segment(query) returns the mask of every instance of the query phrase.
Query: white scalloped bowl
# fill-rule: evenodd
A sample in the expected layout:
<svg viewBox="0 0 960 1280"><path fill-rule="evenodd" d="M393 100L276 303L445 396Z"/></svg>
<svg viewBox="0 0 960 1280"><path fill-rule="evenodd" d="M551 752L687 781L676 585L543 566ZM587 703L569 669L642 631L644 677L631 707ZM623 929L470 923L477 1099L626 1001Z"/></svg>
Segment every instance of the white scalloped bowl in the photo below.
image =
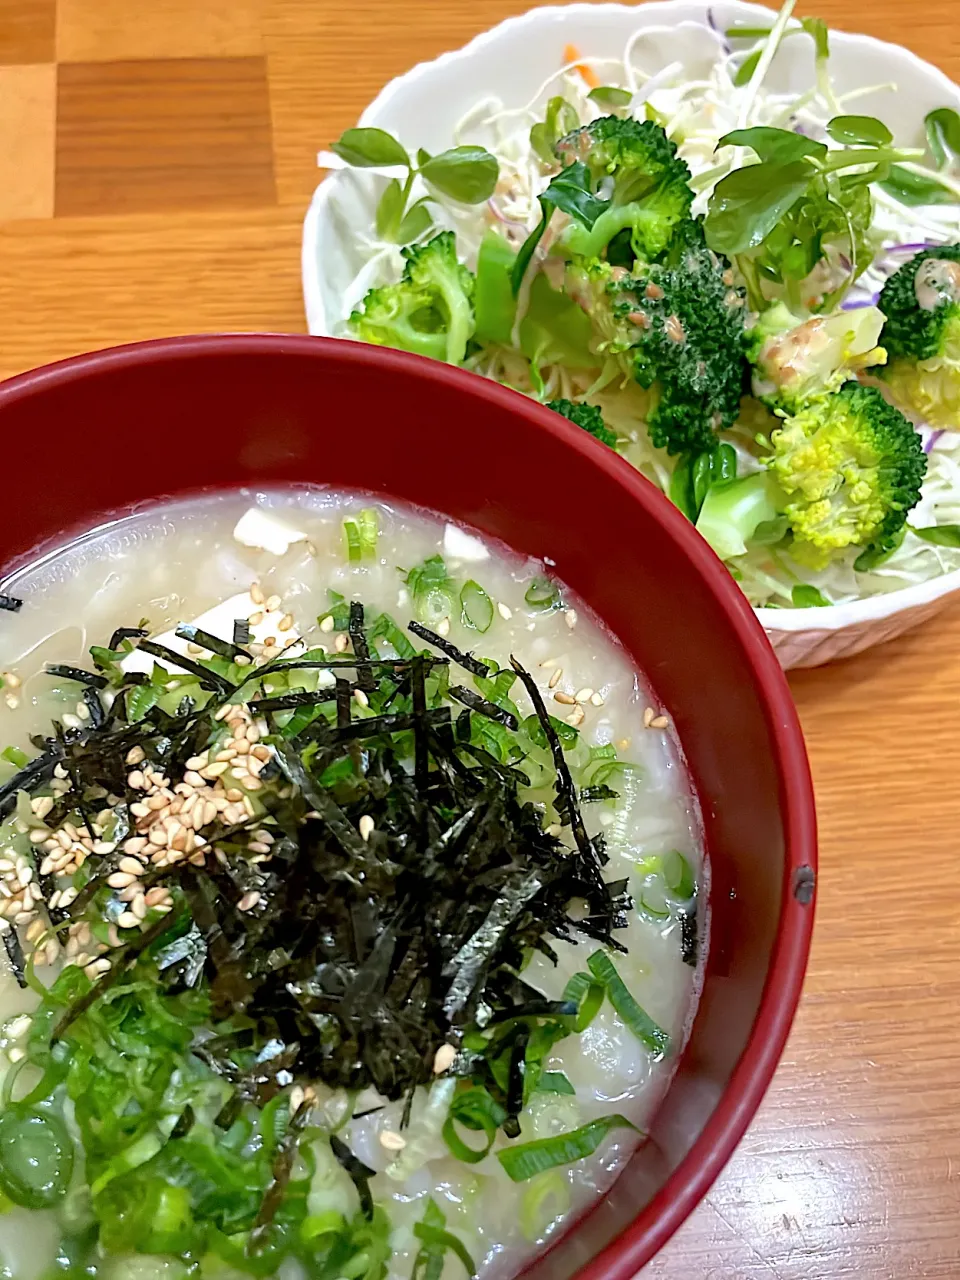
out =
<svg viewBox="0 0 960 1280"><path fill-rule="evenodd" d="M362 114L360 124L390 130L413 151L420 145L435 152L452 144L451 124L484 97L494 94L508 106L526 103L546 77L562 65L564 46L574 43L585 55L619 57L629 36L642 27L669 25L671 34L654 36L645 47L651 70L677 59L710 66L717 46L707 27L707 6L682 0L657 0L637 6L580 3L536 9L506 21L471 41L463 48L417 66L388 84ZM815 609L757 609L758 616L784 668L813 666L851 655L902 633L938 612L960 588L960 570L920 584L859 601ZM303 287L309 332L329 337L343 319L343 294L363 263L354 245L351 227L373 224L375 205L386 179L362 171L341 171L330 175L317 189L305 221L302 260ZM923 143L923 116L938 106L960 107L960 89L938 70L904 48L861 35L831 32L831 73L839 92L891 82L898 84L898 94L877 93L860 98L856 110L884 118L902 145ZM814 73L811 41L787 42L776 55L768 82L778 89L799 91L810 84ZM715 24L723 30L733 22L770 22L771 10L739 0L720 0L710 7Z"/></svg>

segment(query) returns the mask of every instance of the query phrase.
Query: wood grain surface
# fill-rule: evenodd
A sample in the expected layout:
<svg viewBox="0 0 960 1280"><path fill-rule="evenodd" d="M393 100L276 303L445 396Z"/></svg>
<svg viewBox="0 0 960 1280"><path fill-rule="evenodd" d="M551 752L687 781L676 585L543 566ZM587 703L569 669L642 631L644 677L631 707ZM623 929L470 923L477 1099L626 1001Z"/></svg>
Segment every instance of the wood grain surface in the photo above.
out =
<svg viewBox="0 0 960 1280"><path fill-rule="evenodd" d="M251 329L304 330L299 283L299 233L305 206L317 180L314 155L347 127L386 80L525 7L519 0L467 5L441 0L82 0L0 0L0 376L102 345L179 332ZM792 679L813 763L821 826L821 880L815 945L801 1011L776 1080L746 1139L706 1201L646 1272L653 1280L958 1280L960 1270L960 809L956 745L960 687L960 608L911 635L856 659ZM960 80L959 0L822 0L797 7L841 27L899 41Z"/></svg>

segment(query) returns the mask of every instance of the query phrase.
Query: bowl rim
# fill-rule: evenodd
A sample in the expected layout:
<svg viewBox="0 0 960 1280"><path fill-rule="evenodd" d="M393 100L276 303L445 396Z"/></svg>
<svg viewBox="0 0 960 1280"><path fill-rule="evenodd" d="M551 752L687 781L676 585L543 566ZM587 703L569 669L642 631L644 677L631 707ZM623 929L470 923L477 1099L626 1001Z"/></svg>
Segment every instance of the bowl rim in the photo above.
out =
<svg viewBox="0 0 960 1280"><path fill-rule="evenodd" d="M366 126L371 115L379 115L399 94L440 66L466 58L506 35L522 39L526 28L564 16L588 20L600 11L615 11L631 15L639 28L691 8L691 0L648 0L640 7L608 0L597 5L576 0L568 5L538 5L482 31L458 48L447 50L432 59L421 61L386 83L364 109L357 124ZM755 606L761 625L770 633L799 634L810 632L835 632L863 624L873 623L923 607L960 590L960 568L936 577L876 595L816 608L775 607ZM333 188L324 189L338 174L331 171L318 183L305 216L301 251L302 289L309 331L328 325L314 258L325 208ZM889 56L889 50L911 62L918 73L938 83L953 99L960 99L960 87L941 69L900 44L861 32L831 29L830 35L845 45L870 47ZM733 8L756 17L775 12L775 8L748 0L725 0Z"/></svg>
<svg viewBox="0 0 960 1280"><path fill-rule="evenodd" d="M755 682L773 743L784 835L783 887L777 928L758 1011L745 1048L704 1129L669 1178L637 1218L578 1273L580 1280L630 1280L670 1237L704 1197L748 1127L770 1083L786 1042L800 997L811 941L815 902L798 892L801 875L806 888L817 867L816 820L812 780L799 719L785 675L754 611L720 561L676 507L650 482L592 437L528 397L468 371L422 357L343 339L263 333L183 336L150 340L68 358L0 382L0 410L48 389L142 366L201 360L208 356L239 355L249 359L260 355L310 357L324 352L362 376L363 369L378 365L437 384L524 417L560 447L573 451L582 465L600 469L676 541L726 617Z"/></svg>

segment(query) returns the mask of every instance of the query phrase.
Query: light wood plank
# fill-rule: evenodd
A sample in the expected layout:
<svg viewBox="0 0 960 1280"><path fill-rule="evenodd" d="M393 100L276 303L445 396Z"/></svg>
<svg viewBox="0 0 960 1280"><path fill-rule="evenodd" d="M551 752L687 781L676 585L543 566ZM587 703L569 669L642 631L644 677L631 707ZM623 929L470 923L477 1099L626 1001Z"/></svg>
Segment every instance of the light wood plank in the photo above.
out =
<svg viewBox="0 0 960 1280"><path fill-rule="evenodd" d="M174 209L257 207L272 203L275 198L269 101L264 58L237 58L136 60L113 63L71 63L60 66L57 114L56 213L63 216Z"/></svg>

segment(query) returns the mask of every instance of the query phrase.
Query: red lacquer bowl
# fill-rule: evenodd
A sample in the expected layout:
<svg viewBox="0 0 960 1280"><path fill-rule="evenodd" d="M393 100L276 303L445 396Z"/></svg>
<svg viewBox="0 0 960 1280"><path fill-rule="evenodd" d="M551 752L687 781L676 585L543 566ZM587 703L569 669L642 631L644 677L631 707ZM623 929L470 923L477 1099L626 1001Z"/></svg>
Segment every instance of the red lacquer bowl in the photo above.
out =
<svg viewBox="0 0 960 1280"><path fill-rule="evenodd" d="M553 558L558 576L582 596L632 653L675 721L703 808L712 871L710 948L703 993L690 1041L649 1136L609 1194L528 1271L539 1280L629 1280L670 1236L708 1190L747 1127L772 1077L794 1015L809 949L816 850L814 804L802 736L786 682L753 612L720 562L675 508L622 459L556 414L496 384L438 363L343 341L279 336L225 336L163 340L85 356L12 379L0 387L0 426L7 484L0 508L0 562L5 568L133 503L207 488L305 483L361 488L442 511L533 556Z"/></svg>

